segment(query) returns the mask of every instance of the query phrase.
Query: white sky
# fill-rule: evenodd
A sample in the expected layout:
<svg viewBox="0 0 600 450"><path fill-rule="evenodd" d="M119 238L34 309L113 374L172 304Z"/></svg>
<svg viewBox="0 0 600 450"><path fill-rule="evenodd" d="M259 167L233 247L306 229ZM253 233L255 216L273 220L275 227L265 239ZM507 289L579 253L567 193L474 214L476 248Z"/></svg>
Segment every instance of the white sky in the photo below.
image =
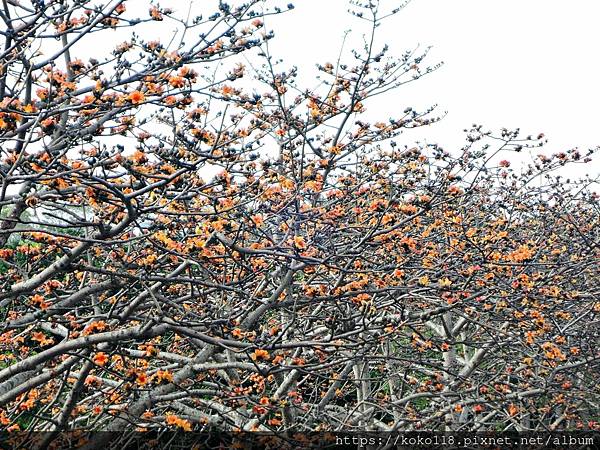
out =
<svg viewBox="0 0 600 450"><path fill-rule="evenodd" d="M427 141L439 143L449 148L464 144L462 129L476 122L488 129L520 127L524 134L544 132L549 139L546 152L561 151L578 146L583 150L600 145L599 107L600 43L598 36L598 20L600 16L600 1L591 0L413 0L401 12L384 23L379 32L380 42L390 44L390 54L398 55L418 44L433 47L423 64L432 66L441 61L445 64L437 71L418 81L401 88L376 106L375 115L381 110L382 119L386 119L395 107L401 110L408 106L425 108L437 102L440 111L449 111L445 119L427 130ZM269 20L267 26L275 30L277 37L270 43L273 54L309 73L314 73L314 63L335 62L344 30L352 29L351 35L358 40L367 29L366 24L347 14L348 0L299 0L294 2L295 10ZM398 0L382 0L383 4L397 5ZM584 171L600 172L600 168L588 167Z"/></svg>

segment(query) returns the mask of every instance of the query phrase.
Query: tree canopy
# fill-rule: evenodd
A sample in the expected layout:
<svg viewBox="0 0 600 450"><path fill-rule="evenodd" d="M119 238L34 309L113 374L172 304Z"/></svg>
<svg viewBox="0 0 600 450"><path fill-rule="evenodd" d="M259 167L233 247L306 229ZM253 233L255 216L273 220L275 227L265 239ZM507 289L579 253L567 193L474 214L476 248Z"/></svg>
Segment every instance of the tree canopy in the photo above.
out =
<svg viewBox="0 0 600 450"><path fill-rule="evenodd" d="M297 67L287 67L268 51L273 32L265 27L265 18L294 8L255 0L215 4L215 11L174 10L134 0L95 5L86 0L4 2L0 15L5 26L0 79L0 379L0 424L12 431L46 431L40 449L64 430L203 429L266 431L518 430L599 429L599 207L592 179L566 180L555 172L564 165L589 163L593 150L538 155L530 165L511 163L513 155L543 146L545 136L527 136L516 130L491 131L473 124L462 148L447 150L437 144L407 143L402 131L436 123L435 108L368 111L369 101L436 70L423 53L407 52L397 58L372 43L380 22L398 13L375 4L353 4L356 20L371 24L364 47L317 66L320 83L315 90L299 85Z"/></svg>

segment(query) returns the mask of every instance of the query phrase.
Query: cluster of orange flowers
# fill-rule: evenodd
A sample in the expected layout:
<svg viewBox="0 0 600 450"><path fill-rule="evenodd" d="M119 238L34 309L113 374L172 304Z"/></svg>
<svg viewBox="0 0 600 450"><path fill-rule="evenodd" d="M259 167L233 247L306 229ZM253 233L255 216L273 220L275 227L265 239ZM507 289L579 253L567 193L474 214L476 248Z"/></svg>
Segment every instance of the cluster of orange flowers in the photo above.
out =
<svg viewBox="0 0 600 450"><path fill-rule="evenodd" d="M535 252L527 245L520 245L519 247L508 255L506 259L510 261L521 263L532 258Z"/></svg>
<svg viewBox="0 0 600 450"><path fill-rule="evenodd" d="M174 414L170 413L167 413L165 417L165 422L166 424L171 426L175 426L182 429L184 431L191 431L191 425L189 421L184 419L179 418L179 417Z"/></svg>
<svg viewBox="0 0 600 450"><path fill-rule="evenodd" d="M268 351L263 349L257 349L251 354L251 358L255 361L260 360L268 360L270 359L270 355Z"/></svg>
<svg viewBox="0 0 600 450"><path fill-rule="evenodd" d="M82 333L84 335L88 335L93 334L93 333L98 331L102 331L106 329L107 325L104 321L100 320L101 321L95 321L86 326Z"/></svg>

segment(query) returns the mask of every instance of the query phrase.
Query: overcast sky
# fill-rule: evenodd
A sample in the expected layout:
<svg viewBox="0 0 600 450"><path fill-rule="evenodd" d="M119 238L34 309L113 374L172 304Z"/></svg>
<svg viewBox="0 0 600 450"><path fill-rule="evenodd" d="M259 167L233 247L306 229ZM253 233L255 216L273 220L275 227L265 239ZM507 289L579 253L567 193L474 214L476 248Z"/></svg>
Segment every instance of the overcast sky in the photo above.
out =
<svg viewBox="0 0 600 450"><path fill-rule="evenodd" d="M600 40L598 36L598 21L600 17L600 2L593 0L412 0L402 11L383 25L379 33L380 41L390 44L392 54L398 54L417 45L433 47L424 64L433 65L443 60L444 65L437 71L421 80L402 88L378 105L385 120L390 112L383 109L439 105L439 111L448 111L446 118L428 131L428 139L449 147L463 144L462 129L475 122L491 129L520 127L526 134L544 132L549 139L548 152L562 151L577 146L583 149L600 145L600 132L598 108L600 104ZM354 39L359 39L367 30L366 26L346 13L348 0L300 0L294 2L295 10L271 19L267 25L275 30L277 36L270 45L275 54L311 73L316 62L336 61L344 30L350 29ZM394 0L382 0L383 4L399 4Z"/></svg>

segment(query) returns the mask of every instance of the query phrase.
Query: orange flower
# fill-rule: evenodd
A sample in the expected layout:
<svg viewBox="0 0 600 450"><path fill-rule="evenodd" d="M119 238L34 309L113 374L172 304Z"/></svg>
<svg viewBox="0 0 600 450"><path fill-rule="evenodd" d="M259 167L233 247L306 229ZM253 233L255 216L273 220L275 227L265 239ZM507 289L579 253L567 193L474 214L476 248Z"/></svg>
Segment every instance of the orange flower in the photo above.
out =
<svg viewBox="0 0 600 450"><path fill-rule="evenodd" d="M428 276L426 274L418 279L418 283L423 286L427 286L428 285L430 281Z"/></svg>
<svg viewBox="0 0 600 450"><path fill-rule="evenodd" d="M48 345L53 343L54 341L53 339L49 338L47 338L43 332L34 332L31 339L38 342L42 346Z"/></svg>
<svg viewBox="0 0 600 450"><path fill-rule="evenodd" d="M261 349L257 349L251 356L252 359L256 361L257 360L261 359L268 360L270 357L269 352L265 350Z"/></svg>
<svg viewBox="0 0 600 450"><path fill-rule="evenodd" d="M452 281L446 277L443 278L439 280L438 279L438 284L442 287L447 287L451 285L452 285Z"/></svg>
<svg viewBox="0 0 600 450"><path fill-rule="evenodd" d="M236 338L241 338L243 336L243 332L238 328L236 328L232 330L232 336Z"/></svg>
<svg viewBox="0 0 600 450"><path fill-rule="evenodd" d="M303 237L299 236L295 236L294 239L294 246L298 249L302 250L306 249L307 246L305 241Z"/></svg>
<svg viewBox="0 0 600 450"><path fill-rule="evenodd" d="M152 19L158 21L162 21L163 19L163 17L161 11L156 7L152 7L149 11L149 13Z"/></svg>
<svg viewBox="0 0 600 450"><path fill-rule="evenodd" d="M131 157L131 159L135 162L139 164L142 164L148 161L148 159L144 152L140 151L141 150L136 150L134 154Z"/></svg>
<svg viewBox="0 0 600 450"><path fill-rule="evenodd" d="M180 419L176 425L184 431L188 432L192 431L190 422L186 420L182 419Z"/></svg>
<svg viewBox="0 0 600 450"><path fill-rule="evenodd" d="M41 124L43 130L47 132L48 131L52 130L55 125L56 125L56 121L52 118L48 118L43 120L39 123Z"/></svg>
<svg viewBox="0 0 600 450"><path fill-rule="evenodd" d="M35 341L41 342L45 340L46 338L46 337L43 332L34 332L32 335L31 339Z"/></svg>
<svg viewBox="0 0 600 450"><path fill-rule="evenodd" d="M448 193L450 194L457 195L462 194L462 189L455 185L453 185L448 188Z"/></svg>
<svg viewBox="0 0 600 450"><path fill-rule="evenodd" d="M83 331L83 335L87 335L91 334L96 331L102 331L107 328L106 327L106 323L104 321L100 320L101 321L96 321L89 324Z"/></svg>
<svg viewBox="0 0 600 450"><path fill-rule="evenodd" d="M14 254L14 250L10 249L0 249L0 258L5 259L9 258Z"/></svg>
<svg viewBox="0 0 600 450"><path fill-rule="evenodd" d="M94 363L98 365L103 366L108 362L108 356L103 352L98 352L93 358Z"/></svg>
<svg viewBox="0 0 600 450"><path fill-rule="evenodd" d="M173 376L171 372L167 370L158 370L156 374L156 378L160 381L165 381L172 382L173 380Z"/></svg>
<svg viewBox="0 0 600 450"><path fill-rule="evenodd" d="M386 206L386 201L382 199L374 199L369 206L369 210L372 211L379 211L384 210Z"/></svg>
<svg viewBox="0 0 600 450"><path fill-rule="evenodd" d="M39 99L42 100L42 101L47 99L49 94L48 89L44 88L41 88L37 90L36 93Z"/></svg>
<svg viewBox="0 0 600 450"><path fill-rule="evenodd" d="M354 106L353 111L356 112L364 112L365 110L365 108L361 102L357 102Z"/></svg>
<svg viewBox="0 0 600 450"><path fill-rule="evenodd" d="M518 262L519 263L527 260L532 258L535 252L527 245L520 245L516 250L512 252L507 256L510 261Z"/></svg>
<svg viewBox="0 0 600 450"><path fill-rule="evenodd" d="M191 426L190 422L184 419L182 419L171 413L167 413L165 417L165 422L169 425L174 425L184 430L185 431L191 431Z"/></svg>
<svg viewBox="0 0 600 450"><path fill-rule="evenodd" d="M177 88L181 88L185 86L185 79L179 76L174 76L169 79L169 83L172 87Z"/></svg>
<svg viewBox="0 0 600 450"><path fill-rule="evenodd" d="M136 378L136 383L140 385L144 385L147 384L148 380L148 377L146 373L144 372L139 372Z"/></svg>
<svg viewBox="0 0 600 450"><path fill-rule="evenodd" d="M355 295L352 299L353 302L359 305L367 304L371 299L370 295L365 293Z"/></svg>
<svg viewBox="0 0 600 450"><path fill-rule="evenodd" d="M189 79L194 80L198 76L197 72L193 70L186 66L183 66L179 71L179 76Z"/></svg>
<svg viewBox="0 0 600 450"><path fill-rule="evenodd" d="M128 98L131 102L133 104L138 104L142 103L145 99L145 95L141 91L137 90L129 94Z"/></svg>
<svg viewBox="0 0 600 450"><path fill-rule="evenodd" d="M179 419L176 415L172 414L167 414L165 417L165 421L167 425L176 425Z"/></svg>
<svg viewBox="0 0 600 450"><path fill-rule="evenodd" d="M418 209L415 205L407 204L403 204L399 206L400 211L405 214L409 215L411 214L415 214L418 210Z"/></svg>
<svg viewBox="0 0 600 450"><path fill-rule="evenodd" d="M38 294L35 294L31 299L31 303L38 306L42 309L46 309L49 305L48 301L47 303L44 297Z"/></svg>
<svg viewBox="0 0 600 450"><path fill-rule="evenodd" d="M255 225L259 227L264 223L263 217L259 214L252 216L251 218Z"/></svg>
<svg viewBox="0 0 600 450"><path fill-rule="evenodd" d="M295 185L295 183L291 180L286 178L286 179L281 180L280 184L284 189L288 189L289 190L294 189Z"/></svg>

